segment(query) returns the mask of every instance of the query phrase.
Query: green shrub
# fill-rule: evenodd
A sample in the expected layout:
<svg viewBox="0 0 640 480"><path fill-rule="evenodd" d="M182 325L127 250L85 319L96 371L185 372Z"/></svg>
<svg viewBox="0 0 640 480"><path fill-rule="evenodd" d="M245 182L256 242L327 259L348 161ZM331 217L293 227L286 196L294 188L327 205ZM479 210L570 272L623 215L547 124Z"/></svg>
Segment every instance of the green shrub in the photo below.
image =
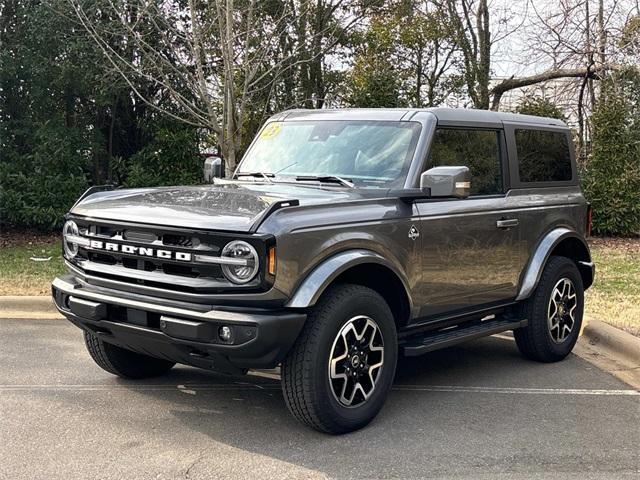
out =
<svg viewBox="0 0 640 480"><path fill-rule="evenodd" d="M566 118L562 109L550 100L543 97L525 97L516 108L516 113L530 115L553 118L555 118L566 122Z"/></svg>
<svg viewBox="0 0 640 480"><path fill-rule="evenodd" d="M5 227L33 228L41 230L52 230L60 227L63 221L63 217L75 200L88 186L85 170L86 161L84 157L89 145L81 133L75 129L66 128L48 122L36 129L30 139L33 144L30 152L20 155L11 150L4 150L0 168L0 223Z"/></svg>
<svg viewBox="0 0 640 480"><path fill-rule="evenodd" d="M146 146L132 156L124 167L124 187L141 187L171 185L184 185L201 183L203 160L198 151L198 139L196 130L190 127L174 128L161 127L154 133L153 140Z"/></svg>
<svg viewBox="0 0 640 480"><path fill-rule="evenodd" d="M585 193L593 208L593 221L594 233L606 235L620 235L625 236L640 235L640 75L633 73L623 73L604 81L601 97L596 106L593 117L593 134L592 153L583 174L583 185Z"/></svg>

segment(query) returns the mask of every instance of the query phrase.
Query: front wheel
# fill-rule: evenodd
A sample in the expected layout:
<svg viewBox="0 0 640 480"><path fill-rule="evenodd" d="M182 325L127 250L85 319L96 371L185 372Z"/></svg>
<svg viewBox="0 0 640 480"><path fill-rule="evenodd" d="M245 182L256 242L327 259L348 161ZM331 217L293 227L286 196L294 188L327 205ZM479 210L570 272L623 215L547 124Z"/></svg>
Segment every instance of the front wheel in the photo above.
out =
<svg viewBox="0 0 640 480"><path fill-rule="evenodd" d="M362 428L374 418L382 407L394 378L397 359L397 335L393 316L385 300L376 292L363 286L346 284L334 286L326 292L310 313L304 328L282 366L282 388L288 408L299 421L319 431L334 434L344 433Z"/></svg>
<svg viewBox="0 0 640 480"><path fill-rule="evenodd" d="M574 262L567 258L558 256L550 258L541 276L538 286L530 298L524 302L521 308L521 315L529 321L528 326L514 331L514 335L518 348L526 358L542 362L554 362L564 359L572 350L578 338L581 326L584 306L584 293L582 279Z"/></svg>

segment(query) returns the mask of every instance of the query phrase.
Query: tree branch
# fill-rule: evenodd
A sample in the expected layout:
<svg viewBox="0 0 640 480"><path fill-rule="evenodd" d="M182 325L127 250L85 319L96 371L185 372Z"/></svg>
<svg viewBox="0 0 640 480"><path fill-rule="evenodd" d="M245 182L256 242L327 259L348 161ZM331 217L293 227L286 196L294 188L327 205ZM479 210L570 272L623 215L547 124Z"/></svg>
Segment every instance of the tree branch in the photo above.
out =
<svg viewBox="0 0 640 480"><path fill-rule="evenodd" d="M491 88L490 92L493 98L491 110L498 110L502 96L508 91L560 78L591 78L596 79L600 78L603 72L616 68L610 65L608 66L600 66L596 68L585 67L572 69L560 69L554 68L538 74L524 77L516 78L512 77L504 80Z"/></svg>

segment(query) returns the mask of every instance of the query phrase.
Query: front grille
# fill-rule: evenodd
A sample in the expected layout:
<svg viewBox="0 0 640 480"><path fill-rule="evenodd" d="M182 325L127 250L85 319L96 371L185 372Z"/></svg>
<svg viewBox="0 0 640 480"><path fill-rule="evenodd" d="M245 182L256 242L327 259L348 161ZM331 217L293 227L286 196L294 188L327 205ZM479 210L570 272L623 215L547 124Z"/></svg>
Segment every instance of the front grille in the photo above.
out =
<svg viewBox="0 0 640 480"><path fill-rule="evenodd" d="M194 238L190 236L169 234L162 235L162 241L163 245L176 246L187 247L191 247L198 241L194 242Z"/></svg>
<svg viewBox="0 0 640 480"><path fill-rule="evenodd" d="M230 240L238 238L238 235L214 232L196 232L165 231L160 227L137 227L133 228L128 225L108 225L80 219L73 219L78 225L81 236L99 243L102 247L88 246L80 246L78 254L74 259L73 263L88 275L125 284L193 293L216 293L229 290L255 291L264 290L264 277L260 274L250 282L242 286L233 284L226 279L219 264L196 261L196 255L219 256L222 249ZM259 239L242 238L251 242L263 259L265 248L264 242ZM105 248L107 244L118 244L118 251L110 251ZM157 252L169 252L171 258L157 258ZM134 253L121 251L123 246L132 247ZM188 260L183 259L188 255Z"/></svg>
<svg viewBox="0 0 640 480"><path fill-rule="evenodd" d="M124 230L122 235L125 240L143 243L151 244L159 239L156 234L152 232L148 232L136 230L127 229Z"/></svg>

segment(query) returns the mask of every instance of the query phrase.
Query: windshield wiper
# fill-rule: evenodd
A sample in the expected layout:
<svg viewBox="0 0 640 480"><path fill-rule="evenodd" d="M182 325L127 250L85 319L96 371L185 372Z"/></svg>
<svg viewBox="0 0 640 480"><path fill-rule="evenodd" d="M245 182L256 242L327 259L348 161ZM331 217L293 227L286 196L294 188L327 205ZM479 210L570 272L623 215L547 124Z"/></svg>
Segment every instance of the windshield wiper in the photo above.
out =
<svg viewBox="0 0 640 480"><path fill-rule="evenodd" d="M240 172L236 174L236 177L245 176L249 176L259 178L263 178L270 183L274 182L270 179L276 176L275 175L275 174L268 172L262 172L257 171L253 172Z"/></svg>
<svg viewBox="0 0 640 480"><path fill-rule="evenodd" d="M331 183L339 183L342 185L353 189L355 185L349 179L345 179L341 177L337 176L325 175L327 176L320 176L307 175L303 176L296 176L295 179L297 181L315 181Z"/></svg>

